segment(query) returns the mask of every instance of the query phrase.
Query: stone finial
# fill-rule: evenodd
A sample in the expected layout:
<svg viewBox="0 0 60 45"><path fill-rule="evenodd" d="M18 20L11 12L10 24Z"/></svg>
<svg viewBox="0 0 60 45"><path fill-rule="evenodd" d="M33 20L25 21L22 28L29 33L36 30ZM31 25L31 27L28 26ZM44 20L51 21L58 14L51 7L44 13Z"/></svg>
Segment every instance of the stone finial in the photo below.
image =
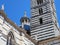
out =
<svg viewBox="0 0 60 45"><path fill-rule="evenodd" d="M1 9L4 10L4 6L3 4Z"/></svg>
<svg viewBox="0 0 60 45"><path fill-rule="evenodd" d="M28 17L26 15L26 10L24 13L24 17Z"/></svg>

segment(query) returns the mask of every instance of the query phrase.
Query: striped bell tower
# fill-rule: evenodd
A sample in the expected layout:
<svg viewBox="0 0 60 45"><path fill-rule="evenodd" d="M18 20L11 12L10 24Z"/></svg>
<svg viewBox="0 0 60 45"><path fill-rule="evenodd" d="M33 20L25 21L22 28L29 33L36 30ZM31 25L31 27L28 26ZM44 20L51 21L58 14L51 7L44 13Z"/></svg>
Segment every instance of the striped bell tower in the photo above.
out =
<svg viewBox="0 0 60 45"><path fill-rule="evenodd" d="M45 40L47 39L56 37L60 35L59 32L60 34L59 30L58 21L57 23L56 15L56 11L54 3L54 0L31 0L31 37L36 40L38 41Z"/></svg>

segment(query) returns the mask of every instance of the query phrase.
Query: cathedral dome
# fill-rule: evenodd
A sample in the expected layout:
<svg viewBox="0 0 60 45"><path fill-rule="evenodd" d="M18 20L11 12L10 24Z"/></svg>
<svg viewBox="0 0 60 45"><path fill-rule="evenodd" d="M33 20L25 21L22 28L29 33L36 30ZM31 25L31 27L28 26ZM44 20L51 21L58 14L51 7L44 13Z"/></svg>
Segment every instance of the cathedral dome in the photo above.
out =
<svg viewBox="0 0 60 45"><path fill-rule="evenodd" d="M27 21L30 22L30 19L26 16L26 12L24 12L24 17L21 17L20 21L21 23L24 22L24 19L27 23Z"/></svg>
<svg viewBox="0 0 60 45"><path fill-rule="evenodd" d="M26 12L24 12L24 16L22 17L21 17L20 21L22 25L23 26L19 26L26 30L28 35L30 35L30 19L26 16Z"/></svg>
<svg viewBox="0 0 60 45"><path fill-rule="evenodd" d="M27 23L27 19L29 21L31 20L27 17L23 17L19 20L22 22L24 22L24 19Z"/></svg>

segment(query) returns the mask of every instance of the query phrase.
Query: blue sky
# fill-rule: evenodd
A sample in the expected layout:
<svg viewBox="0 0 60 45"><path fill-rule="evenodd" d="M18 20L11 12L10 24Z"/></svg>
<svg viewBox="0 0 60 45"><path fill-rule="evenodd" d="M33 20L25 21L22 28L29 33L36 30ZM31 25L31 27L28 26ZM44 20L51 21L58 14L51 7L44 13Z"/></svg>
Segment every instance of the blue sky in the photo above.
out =
<svg viewBox="0 0 60 45"><path fill-rule="evenodd" d="M5 6L5 10L4 10L8 17L10 19L18 25L20 25L20 19L23 15L24 17L24 12L26 9L27 15L30 19L31 14L30 16L30 0L0 0L0 8L1 10L1 5L4 4ZM60 0L55 0L55 6L56 8L57 18L60 26L60 10L59 12L60 8L60 4L59 6L60 2Z"/></svg>

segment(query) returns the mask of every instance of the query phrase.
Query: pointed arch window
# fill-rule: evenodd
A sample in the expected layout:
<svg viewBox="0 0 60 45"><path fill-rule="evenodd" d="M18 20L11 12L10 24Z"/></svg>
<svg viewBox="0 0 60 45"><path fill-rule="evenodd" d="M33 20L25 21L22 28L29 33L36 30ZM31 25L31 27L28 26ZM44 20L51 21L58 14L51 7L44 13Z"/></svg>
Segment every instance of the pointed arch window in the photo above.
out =
<svg viewBox="0 0 60 45"><path fill-rule="evenodd" d="M38 5L43 3L43 0L37 0L37 3Z"/></svg>
<svg viewBox="0 0 60 45"><path fill-rule="evenodd" d="M11 31L8 33L7 40L7 45L15 45L15 41L13 33Z"/></svg>
<svg viewBox="0 0 60 45"><path fill-rule="evenodd" d="M40 7L39 12L40 15L43 14L43 9L41 8Z"/></svg>

